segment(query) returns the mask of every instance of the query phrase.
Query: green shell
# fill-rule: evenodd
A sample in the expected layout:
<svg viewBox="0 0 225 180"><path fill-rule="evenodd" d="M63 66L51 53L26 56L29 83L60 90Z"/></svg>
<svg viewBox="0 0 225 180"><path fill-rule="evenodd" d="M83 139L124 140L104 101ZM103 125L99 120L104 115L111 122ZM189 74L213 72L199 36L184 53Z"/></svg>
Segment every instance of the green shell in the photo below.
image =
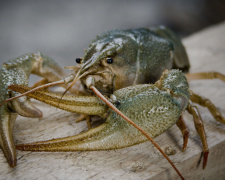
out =
<svg viewBox="0 0 225 180"><path fill-rule="evenodd" d="M109 57L113 58L113 62L110 66L111 70L115 76L114 83L114 90L115 90L132 85L138 84L149 83L153 83L160 78L162 72L166 69L178 68L187 71L189 68L189 64L186 52L181 42L174 33L170 30L164 27L158 27L160 28L145 29L143 28L127 30L116 30L107 32L99 36L94 40L86 51L82 63L81 73L86 71L92 67L101 66L101 61L105 58Z"/></svg>

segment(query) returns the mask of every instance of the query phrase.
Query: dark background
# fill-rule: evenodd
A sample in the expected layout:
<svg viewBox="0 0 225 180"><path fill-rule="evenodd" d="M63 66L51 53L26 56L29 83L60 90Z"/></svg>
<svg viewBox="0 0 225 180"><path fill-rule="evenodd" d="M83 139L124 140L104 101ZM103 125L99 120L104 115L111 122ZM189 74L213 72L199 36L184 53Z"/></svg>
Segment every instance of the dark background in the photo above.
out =
<svg viewBox="0 0 225 180"><path fill-rule="evenodd" d="M182 38L203 28L222 21L225 19L225 0L157 0L153 1L141 0L111 0L83 0L77 1L61 0L41 0L37 1L31 0L9 0L5 1L1 0L0 3L0 63L29 52L35 52L39 51L54 58L61 66L74 65L74 57L82 57L84 52L84 48L87 48L91 41L99 34L106 31L116 29L124 29L142 27L149 27L163 24L168 26L175 30Z"/></svg>

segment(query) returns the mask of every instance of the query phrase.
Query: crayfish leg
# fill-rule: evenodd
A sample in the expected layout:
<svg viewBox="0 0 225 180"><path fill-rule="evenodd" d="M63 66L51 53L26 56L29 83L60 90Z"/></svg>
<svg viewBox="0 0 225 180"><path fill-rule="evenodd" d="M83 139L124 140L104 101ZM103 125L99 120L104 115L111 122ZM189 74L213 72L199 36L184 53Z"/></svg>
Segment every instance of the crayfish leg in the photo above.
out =
<svg viewBox="0 0 225 180"><path fill-rule="evenodd" d="M177 122L176 123L176 124L181 131L181 132L183 136L183 147L182 151L186 151L185 150L187 146L188 140L189 132L187 128L186 124L182 116L183 115L181 115Z"/></svg>
<svg viewBox="0 0 225 180"><path fill-rule="evenodd" d="M203 168L204 170L207 164L207 161L209 152L208 147L206 136L206 135L203 122L200 114L196 106L193 105L191 101L189 101L187 109L188 111L193 117L195 128L199 136L200 136L203 147L203 158L204 156L203 164Z"/></svg>
<svg viewBox="0 0 225 180"><path fill-rule="evenodd" d="M89 115L82 115L84 114L81 115L77 118L76 123L78 123L84 120L86 120L86 122L89 130L90 129L92 128L91 123L92 119L91 121L91 116Z"/></svg>
<svg viewBox="0 0 225 180"><path fill-rule="evenodd" d="M225 124L225 119L213 103L208 99L198 95L191 91L189 92L191 92L191 96L190 97L191 101L192 101L204 107L207 107L210 112L215 119L220 122L224 124Z"/></svg>
<svg viewBox="0 0 225 180"><path fill-rule="evenodd" d="M218 72L201 72L199 73L191 73L185 74L188 80L192 80L203 79L219 79L225 82L225 75L222 74Z"/></svg>

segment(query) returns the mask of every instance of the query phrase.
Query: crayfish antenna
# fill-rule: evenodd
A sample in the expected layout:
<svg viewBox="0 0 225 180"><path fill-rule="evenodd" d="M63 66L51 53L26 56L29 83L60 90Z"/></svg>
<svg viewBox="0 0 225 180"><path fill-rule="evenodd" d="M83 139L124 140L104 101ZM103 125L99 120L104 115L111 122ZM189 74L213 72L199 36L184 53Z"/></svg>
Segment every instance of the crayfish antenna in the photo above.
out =
<svg viewBox="0 0 225 180"><path fill-rule="evenodd" d="M180 178L184 180L184 178L176 167L173 163L169 158L163 151L156 143L142 128L137 125L125 115L118 109L109 101L98 91L99 90L94 87L95 86L90 86L90 89L103 101L112 109L125 120L132 125L142 133L160 152L168 161L180 177Z"/></svg>

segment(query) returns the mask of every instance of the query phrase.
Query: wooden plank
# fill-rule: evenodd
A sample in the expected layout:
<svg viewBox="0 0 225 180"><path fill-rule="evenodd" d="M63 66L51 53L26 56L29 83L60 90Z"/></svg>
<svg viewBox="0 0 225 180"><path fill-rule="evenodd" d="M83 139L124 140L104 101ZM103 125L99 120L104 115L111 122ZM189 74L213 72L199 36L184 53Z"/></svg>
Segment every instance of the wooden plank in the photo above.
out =
<svg viewBox="0 0 225 180"><path fill-rule="evenodd" d="M28 152L18 151L18 162L17 167L13 169L8 166L2 152L0 152L0 179L89 179L93 180L98 179L158 179L180 179L170 165L149 141L145 143L124 149L110 151L46 153L40 152ZM202 146L199 138L194 128L192 117L188 114L184 112L184 117L190 131L189 143L185 152L181 152L182 144L182 135L175 125L165 133L156 138L155 141L164 149L168 147L172 148L176 153L170 156L171 159L182 173L186 179L224 179L225 175L225 126L215 121L206 108L199 107L205 126L210 151L207 168L202 171L202 160L201 156ZM42 120L19 117L16 122L14 135L16 143L22 143L31 142L73 135L87 130L85 122L75 123L75 119L79 116L36 102L35 102L45 114ZM225 32L225 22L216 26L206 29L187 38L184 41L191 63L191 72L214 71L225 73L225 39L223 35ZM225 84L219 80L200 80L190 82L191 89L195 92L211 99L225 116L225 108L224 104L225 98Z"/></svg>

